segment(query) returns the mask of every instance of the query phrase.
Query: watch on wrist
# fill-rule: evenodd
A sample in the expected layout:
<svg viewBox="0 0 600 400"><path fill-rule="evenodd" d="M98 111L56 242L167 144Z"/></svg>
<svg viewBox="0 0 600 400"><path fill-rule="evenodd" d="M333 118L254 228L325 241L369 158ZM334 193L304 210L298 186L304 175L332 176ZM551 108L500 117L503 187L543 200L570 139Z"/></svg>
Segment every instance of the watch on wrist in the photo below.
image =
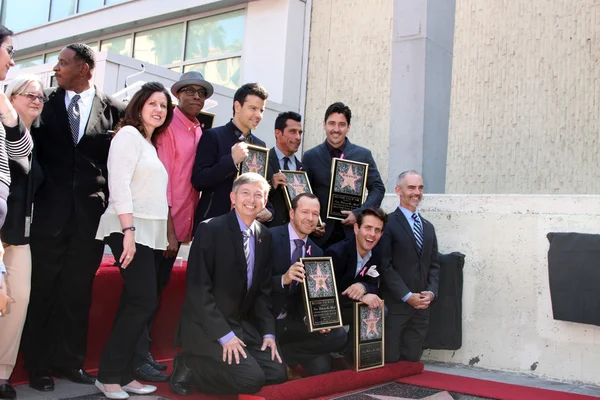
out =
<svg viewBox="0 0 600 400"><path fill-rule="evenodd" d="M124 233L129 230L131 231L135 231L137 229L133 226L129 226L131 227L127 227L122 229L122 233Z"/></svg>

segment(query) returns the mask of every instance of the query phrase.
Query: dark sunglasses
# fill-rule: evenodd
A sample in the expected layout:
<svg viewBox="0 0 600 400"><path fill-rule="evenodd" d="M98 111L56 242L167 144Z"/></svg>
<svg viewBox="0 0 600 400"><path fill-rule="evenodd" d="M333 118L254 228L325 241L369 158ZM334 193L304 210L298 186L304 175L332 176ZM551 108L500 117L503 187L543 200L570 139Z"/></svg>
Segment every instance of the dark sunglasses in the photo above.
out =
<svg viewBox="0 0 600 400"><path fill-rule="evenodd" d="M205 89L195 89L192 87L184 87L178 92L182 92L189 96L193 96L196 94L201 98L205 98L207 97L207 93Z"/></svg>

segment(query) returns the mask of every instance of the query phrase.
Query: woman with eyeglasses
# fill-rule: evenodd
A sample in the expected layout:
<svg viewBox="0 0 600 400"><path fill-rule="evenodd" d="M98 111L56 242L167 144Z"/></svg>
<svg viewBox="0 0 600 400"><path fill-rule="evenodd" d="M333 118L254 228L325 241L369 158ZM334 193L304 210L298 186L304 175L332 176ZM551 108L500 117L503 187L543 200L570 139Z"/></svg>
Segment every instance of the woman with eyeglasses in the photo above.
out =
<svg viewBox="0 0 600 400"><path fill-rule="evenodd" d="M5 254L4 245L0 243L0 260L4 257L4 262L0 262L0 399L15 399L17 394L8 381L14 367L26 313L30 289L31 261L28 242L32 192L29 190L30 181L29 177L33 161L33 143L29 130L39 116L43 105L43 94L39 78L15 79L8 87L8 93L0 93L0 183L0 233L3 243L7 245ZM14 65L12 39L13 32L0 24L0 81L5 79L9 69ZM31 191L36 186L31 182Z"/></svg>

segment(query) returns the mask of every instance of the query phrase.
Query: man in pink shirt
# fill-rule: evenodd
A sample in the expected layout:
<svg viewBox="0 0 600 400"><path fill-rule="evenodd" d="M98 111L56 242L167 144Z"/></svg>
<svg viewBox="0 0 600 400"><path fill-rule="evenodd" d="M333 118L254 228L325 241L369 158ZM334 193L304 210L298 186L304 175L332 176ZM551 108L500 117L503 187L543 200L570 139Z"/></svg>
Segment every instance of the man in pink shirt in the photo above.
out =
<svg viewBox="0 0 600 400"><path fill-rule="evenodd" d="M194 189L191 183L191 177L197 146L202 134L201 124L196 117L202 110L205 100L213 94L213 86L203 78L202 74L195 71L185 73L171 88L171 92L178 98L178 104L174 111L173 119L166 131L157 141L157 153L167 171L169 179L167 193L169 212L167 229L168 247L164 252L157 275L158 293L167 285L180 245L191 240L195 209L199 200L199 192ZM164 364L156 362L149 351L151 342L149 333L153 320L152 318L137 344L133 375L136 379L155 382L162 382L168 380L168 376L160 372L167 368Z"/></svg>

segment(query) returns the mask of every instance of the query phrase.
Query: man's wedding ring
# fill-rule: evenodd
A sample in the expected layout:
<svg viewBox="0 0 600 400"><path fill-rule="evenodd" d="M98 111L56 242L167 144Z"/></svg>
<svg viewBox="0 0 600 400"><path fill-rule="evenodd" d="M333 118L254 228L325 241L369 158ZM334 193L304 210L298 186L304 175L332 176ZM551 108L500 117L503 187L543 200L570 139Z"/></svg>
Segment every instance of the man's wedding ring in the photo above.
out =
<svg viewBox="0 0 600 400"><path fill-rule="evenodd" d="M130 255L126 255L126 258L131 258L131 256Z"/></svg>

